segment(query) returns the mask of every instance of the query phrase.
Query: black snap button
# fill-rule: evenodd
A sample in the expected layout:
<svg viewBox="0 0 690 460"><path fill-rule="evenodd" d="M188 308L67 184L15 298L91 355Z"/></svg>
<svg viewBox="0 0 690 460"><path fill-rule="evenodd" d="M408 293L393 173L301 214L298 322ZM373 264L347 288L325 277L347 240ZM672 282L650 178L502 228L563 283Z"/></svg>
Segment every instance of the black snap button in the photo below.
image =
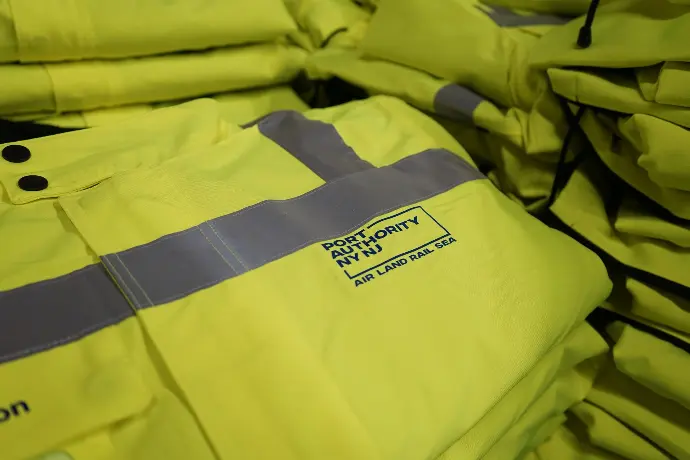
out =
<svg viewBox="0 0 690 460"><path fill-rule="evenodd" d="M31 152L27 147L20 145L10 145L3 148L2 152L2 156L6 161L14 163L21 163L27 161L31 156Z"/></svg>
<svg viewBox="0 0 690 460"><path fill-rule="evenodd" d="M44 177L36 175L28 175L20 178L18 182L19 188L25 191L40 191L46 189L48 185L48 180Z"/></svg>

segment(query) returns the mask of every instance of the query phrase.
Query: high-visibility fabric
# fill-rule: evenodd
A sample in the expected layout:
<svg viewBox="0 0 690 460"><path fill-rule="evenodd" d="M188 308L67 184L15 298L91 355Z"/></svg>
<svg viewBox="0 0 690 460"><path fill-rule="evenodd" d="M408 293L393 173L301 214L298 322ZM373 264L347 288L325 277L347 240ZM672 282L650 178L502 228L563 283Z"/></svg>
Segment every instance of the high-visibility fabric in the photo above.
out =
<svg viewBox="0 0 690 460"><path fill-rule="evenodd" d="M613 230L610 218L606 211L605 201L610 185L590 168L591 162L587 161L584 166L575 171L551 208L558 218L578 233L623 264L651 273L684 286L690 287L690 272L686 269L688 261L688 249L672 246L658 240L618 233Z"/></svg>
<svg viewBox="0 0 690 460"><path fill-rule="evenodd" d="M306 52L300 48L279 43L270 43L243 47L218 49L193 53L175 54L125 60L72 62L49 64L13 65L0 66L0 114L10 114L45 112L57 113L148 102L153 102L195 97L228 91L251 88L286 82L295 77L302 68Z"/></svg>
<svg viewBox="0 0 690 460"><path fill-rule="evenodd" d="M583 436L578 436L567 424L560 428L545 442L532 452L525 457L526 460L551 460L555 459L564 460L631 460L609 452L594 446Z"/></svg>
<svg viewBox="0 0 690 460"><path fill-rule="evenodd" d="M154 165L162 149L152 149L133 171L124 172L130 157L114 148L131 141L121 133L115 140L101 135L107 127L83 131L99 137L105 146L68 164L64 155L52 169L40 166L41 150L31 141L24 143L36 156L26 163L12 164L0 177L14 213L44 203L52 208L51 225L70 225L70 236L97 254L148 334L150 344L195 416L219 458L434 458L468 431L608 294L610 287L603 264L590 252L529 216L494 189L472 165L467 155L438 124L398 100L379 97L326 110L308 112L307 117L291 112L274 113L218 144ZM17 188L17 179L30 173L44 175L50 182L45 190L31 192ZM56 277L68 273L66 260L52 255ZM381 240L366 253L355 253L355 244L372 244L377 235ZM72 281L69 277L46 284L49 291ZM30 358L3 365L6 373L27 362ZM23 211L38 229L42 223L33 212ZM96 277L90 265L78 275ZM352 257L343 259L336 248ZM51 356L53 349L36 356Z"/></svg>
<svg viewBox="0 0 690 460"><path fill-rule="evenodd" d="M617 112L632 114L647 114L690 128L690 109L647 101L641 96L637 83L633 74L624 70L615 70L597 69L597 72L553 68L548 70L548 75L554 92L572 101Z"/></svg>
<svg viewBox="0 0 690 460"><path fill-rule="evenodd" d="M0 268L0 313L2 324L11 325L16 333L2 333L0 341L0 392L3 396L2 407L15 404L17 415L10 418L0 409L0 441L3 445L3 458L10 460L29 458L47 451L65 452L76 460L87 458L111 459L128 458L215 459L184 398L151 347L150 338L126 303L108 302L109 297L120 295L118 289L104 277L85 277L82 268L98 262L53 200L40 200L20 207L4 199L0 205L1 233L5 241L33 241L29 244L12 244L13 249L4 252ZM80 131L24 142L33 154L28 163L14 164L3 160L0 166L1 175L12 174L27 168L56 169L81 161L81 167L87 167L94 152L104 153L109 172L155 163L167 157L198 151L223 139L234 129L222 120L213 101L197 101L186 105L164 110L144 120L136 118L117 127ZM57 291L51 298L40 298L42 286L56 286L55 277L71 274L70 279L88 281L83 289ZM55 336L50 330L64 326L71 332L66 336ZM91 162L91 180L99 181L99 167ZM37 337L49 347L35 348L30 345ZM99 324L97 311L106 312L106 324ZM17 298L17 289L23 288L28 297ZM27 345L16 350L19 342Z"/></svg>
<svg viewBox="0 0 690 460"><path fill-rule="evenodd" d="M641 435L648 439L670 456L682 460L690 459L690 411L676 402L659 395L612 367L603 371L586 399L604 410Z"/></svg>
<svg viewBox="0 0 690 460"><path fill-rule="evenodd" d="M629 117L621 117L618 121L618 128L622 136L634 145L640 156L637 161L640 167L644 168L650 179L661 186L690 191L690 158L682 147L690 142L690 132L684 128L655 117L643 114L636 114Z"/></svg>
<svg viewBox="0 0 690 460"><path fill-rule="evenodd" d="M478 127L504 138L528 153L538 155L543 161L555 163L557 157L555 153L560 149L564 127L550 122L546 118L561 117L560 110L552 112L526 112L518 108L502 110L486 98L465 87L431 75L425 72L387 61L369 58L354 50L329 49L319 51L311 55L306 62L307 69L315 76L333 75L364 88L371 94L384 94L398 97L423 110L433 112L452 120L471 122Z"/></svg>
<svg viewBox="0 0 690 460"><path fill-rule="evenodd" d="M602 5L598 8L592 26L592 46L581 48L576 45L579 32L585 21L585 17L580 17L561 27L554 28L536 44L531 55L531 62L536 66L544 68L574 66L625 68L642 67L656 64L666 61L690 61L690 50L686 45L690 40L690 5L675 4L666 0L617 0Z"/></svg>
<svg viewBox="0 0 690 460"><path fill-rule="evenodd" d="M682 62L664 62L664 64L636 69L636 74L639 86L643 96L646 100L666 104L690 107L690 97L687 93L686 89L690 83L690 64Z"/></svg>
<svg viewBox="0 0 690 460"><path fill-rule="evenodd" d="M480 166L483 171L487 171L487 177L505 194L530 212L535 212L541 210L546 202L552 188L555 175L556 164L550 162L546 162L527 154L507 140L468 124L449 121L438 119L442 124L463 146Z"/></svg>
<svg viewBox="0 0 690 460"><path fill-rule="evenodd" d="M103 3L98 0L73 0L68 3L58 0L25 1L19 0L1 0L0 5L0 36L7 38L0 49L0 62L35 62L75 60L90 58L119 58L158 54L182 50L194 50L272 40L295 29L295 23L281 0L259 0L248 4L240 0L183 1L161 2L150 0L137 1L133 0L121 1L116 4Z"/></svg>
<svg viewBox="0 0 690 460"><path fill-rule="evenodd" d="M632 278L628 278L625 282L625 287L630 296L620 296L624 298L630 298L630 304L628 309L621 301L612 299L616 307L623 307L634 315L651 321L659 325L663 325L690 336L690 301L679 296L648 285Z"/></svg>
<svg viewBox="0 0 690 460"><path fill-rule="evenodd" d="M251 90L223 93L209 97L217 102L221 118L231 124L242 124L247 123L271 112L281 110L307 111L309 108L289 86L277 86ZM50 125L72 128L83 128L107 125L145 114L157 109L183 103L188 101L172 101L153 104L140 104L78 112L68 113L55 116L48 116L37 114L28 114L10 118L19 121L31 120Z"/></svg>
<svg viewBox="0 0 690 460"><path fill-rule="evenodd" d="M532 451L529 440L553 417L560 415L570 406L583 399L591 387L598 368L599 358L608 348L603 340L590 326L583 324L573 331L563 342L540 361L532 372L518 383L509 394L466 435L452 446L438 458L444 460L471 458L519 458L522 450Z"/></svg>
<svg viewBox="0 0 690 460"><path fill-rule="evenodd" d="M614 226L616 230L623 233L661 240L683 248L690 248L690 223L685 224L681 222L672 222L664 219L644 209L644 206L632 199L624 199L618 211L615 221Z"/></svg>
<svg viewBox="0 0 690 460"><path fill-rule="evenodd" d="M588 442L609 453L618 455L623 458L630 460L668 460L667 456L618 420L597 406L585 401L570 409L570 413L585 427Z"/></svg>
<svg viewBox="0 0 690 460"><path fill-rule="evenodd" d="M589 110L582 116L581 125L591 143L599 156L608 168L630 185L677 216L686 219L690 219L690 191L669 188L653 181L644 169L638 166L639 153L630 142L620 137L615 128L616 118Z"/></svg>
<svg viewBox="0 0 690 460"><path fill-rule="evenodd" d="M351 29L357 29L364 33L371 13L350 0L285 0L286 5L300 27L310 35L312 43L316 48L329 44L342 34L347 32Z"/></svg>
<svg viewBox="0 0 690 460"><path fill-rule="evenodd" d="M617 369L631 378L659 395L676 402L690 411L690 389L687 384L690 372L690 354L672 344L627 325L620 323L615 323L608 327L616 341L613 351L614 361Z"/></svg>

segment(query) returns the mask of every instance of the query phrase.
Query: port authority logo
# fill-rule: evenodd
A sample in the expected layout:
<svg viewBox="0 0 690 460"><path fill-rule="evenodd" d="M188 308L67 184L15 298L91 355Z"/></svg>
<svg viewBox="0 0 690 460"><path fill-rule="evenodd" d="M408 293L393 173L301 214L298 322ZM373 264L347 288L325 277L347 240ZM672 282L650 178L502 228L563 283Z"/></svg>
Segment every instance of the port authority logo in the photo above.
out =
<svg viewBox="0 0 690 460"><path fill-rule="evenodd" d="M435 219L420 206L416 206L388 217L377 220L355 232L337 239L322 243L323 249L328 252L332 260L355 285L359 287L391 272L427 257L456 242L449 232Z"/></svg>

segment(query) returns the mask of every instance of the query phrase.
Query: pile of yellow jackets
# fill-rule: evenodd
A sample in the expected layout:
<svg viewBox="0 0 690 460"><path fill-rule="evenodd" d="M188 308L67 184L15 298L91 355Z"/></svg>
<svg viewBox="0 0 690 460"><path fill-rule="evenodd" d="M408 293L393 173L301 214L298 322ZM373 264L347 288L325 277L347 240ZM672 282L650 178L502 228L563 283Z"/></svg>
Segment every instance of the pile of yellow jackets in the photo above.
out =
<svg viewBox="0 0 690 460"><path fill-rule="evenodd" d="M250 3L234 0L167 2L120 2L112 4L98 0L77 0L66 3L58 0L25 1L17 0L1 0L0 5L0 116L17 120L39 120L44 123L69 127L82 127L102 125L152 110L160 104L212 95L229 108L228 115L245 108L256 99L258 106L267 106L271 109L300 109L301 101L286 87L274 86L290 82L302 69L306 52L285 38L298 29L282 0L258 0ZM237 92L261 87L271 89L245 93ZM258 115L248 112L242 121L248 121Z"/></svg>
<svg viewBox="0 0 690 460"><path fill-rule="evenodd" d="M42 127L42 134L0 140L0 241L6 241L0 260L0 459L5 460L222 460L226 459L363 460L690 460L690 103L690 0L259 0L129 1L108 5L98 0L0 0L0 119ZM82 129L52 136L52 126Z"/></svg>

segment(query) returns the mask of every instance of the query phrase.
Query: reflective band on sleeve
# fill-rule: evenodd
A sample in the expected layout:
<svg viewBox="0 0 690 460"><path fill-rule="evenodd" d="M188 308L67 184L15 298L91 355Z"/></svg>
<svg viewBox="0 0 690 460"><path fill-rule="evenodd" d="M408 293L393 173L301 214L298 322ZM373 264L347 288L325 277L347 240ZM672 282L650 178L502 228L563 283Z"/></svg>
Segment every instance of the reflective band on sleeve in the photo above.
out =
<svg viewBox="0 0 690 460"><path fill-rule="evenodd" d="M339 237L353 231L373 218L404 206L425 200L469 181L484 178L482 174L458 156L446 150L432 149L405 158L390 166L369 169L342 177L303 195L291 199L265 201L231 214L219 217L187 230L163 237L148 244L118 253L105 255L102 259L133 304L138 308L145 308L176 300L286 256L312 244Z"/></svg>
<svg viewBox="0 0 690 460"><path fill-rule="evenodd" d="M114 325L133 315L134 311L101 264L89 266L60 277L35 283L8 291L0 292L0 364L78 340L101 329Z"/></svg>
<svg viewBox="0 0 690 460"><path fill-rule="evenodd" d="M538 25L563 25L570 21L572 18L550 15L544 15L540 14L532 15L521 15L505 7L493 6L493 11L489 12L484 11L498 26L505 27L535 26Z"/></svg>
<svg viewBox="0 0 690 460"><path fill-rule="evenodd" d="M438 114L453 120L471 122L473 121L473 111L486 99L471 90L453 83L451 83L438 90L434 99L434 111Z"/></svg>
<svg viewBox="0 0 690 460"><path fill-rule="evenodd" d="M298 112L292 111L279 111L270 114L254 122L261 133L279 145L325 181L330 181L342 176L372 168L371 164L361 159L343 140L333 125L319 121L308 119Z"/></svg>

